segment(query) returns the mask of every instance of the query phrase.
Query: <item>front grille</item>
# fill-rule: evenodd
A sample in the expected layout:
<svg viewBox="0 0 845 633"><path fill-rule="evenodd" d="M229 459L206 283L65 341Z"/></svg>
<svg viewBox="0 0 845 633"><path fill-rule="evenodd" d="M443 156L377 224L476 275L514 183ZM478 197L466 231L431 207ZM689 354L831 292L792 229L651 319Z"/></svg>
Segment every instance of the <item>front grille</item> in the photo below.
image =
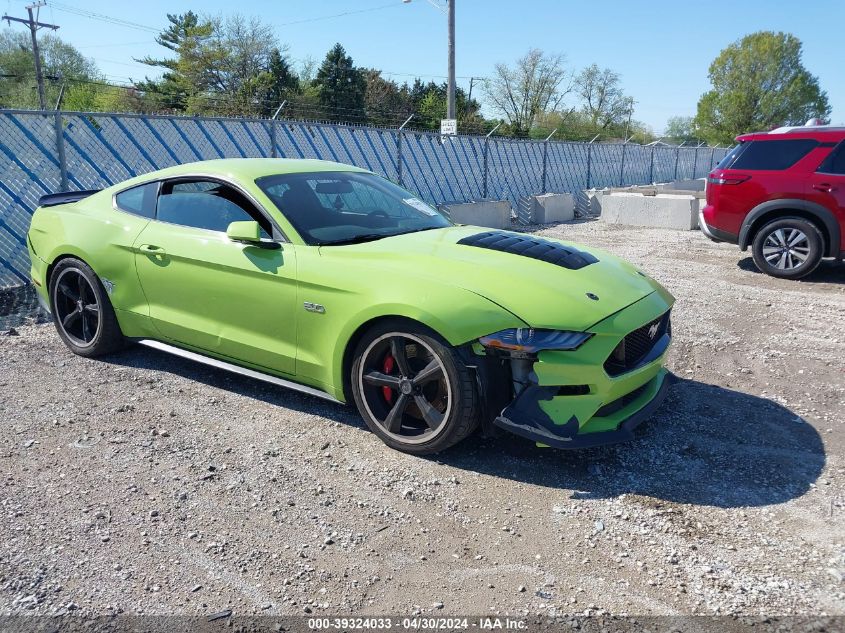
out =
<svg viewBox="0 0 845 633"><path fill-rule="evenodd" d="M643 393L647 387L649 383L647 383L621 397L616 400L604 405L595 412L594 417L605 417L611 415L627 406Z"/></svg>
<svg viewBox="0 0 845 633"><path fill-rule="evenodd" d="M671 333L670 313L666 312L665 314L626 335L613 351L603 365L609 376L616 376L636 368L649 353L664 334Z"/></svg>

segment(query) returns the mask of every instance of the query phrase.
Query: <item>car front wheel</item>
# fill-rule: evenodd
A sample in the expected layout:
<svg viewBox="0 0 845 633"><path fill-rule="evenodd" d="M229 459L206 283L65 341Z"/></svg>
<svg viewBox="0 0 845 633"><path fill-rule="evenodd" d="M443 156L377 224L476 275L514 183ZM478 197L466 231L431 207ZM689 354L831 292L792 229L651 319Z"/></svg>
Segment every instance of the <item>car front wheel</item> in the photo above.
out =
<svg viewBox="0 0 845 633"><path fill-rule="evenodd" d="M400 321L383 323L367 332L357 345L350 378L355 402L368 427L388 445L398 450L414 454L428 454L442 451L468 436L478 425L478 397L473 377L454 348L438 336L424 328Z"/></svg>
<svg viewBox="0 0 845 633"><path fill-rule="evenodd" d="M803 218L789 217L772 221L761 228L755 236L752 246L752 253L755 264L762 272L775 277L790 279L799 279L811 273L819 264L823 254L824 240L818 228L811 222Z"/></svg>

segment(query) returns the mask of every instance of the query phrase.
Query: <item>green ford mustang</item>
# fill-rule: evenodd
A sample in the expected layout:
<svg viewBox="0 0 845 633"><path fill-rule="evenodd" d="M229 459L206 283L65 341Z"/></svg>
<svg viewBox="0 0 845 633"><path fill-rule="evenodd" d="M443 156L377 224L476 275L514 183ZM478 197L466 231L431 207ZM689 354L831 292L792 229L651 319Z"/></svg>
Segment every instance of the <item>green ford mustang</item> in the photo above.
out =
<svg viewBox="0 0 845 633"><path fill-rule="evenodd" d="M375 174L347 165L312 160L236 159L187 164L143 175L104 190L63 193L42 197L28 235L32 279L64 342L75 353L89 357L111 352L131 341L332 400L355 403L369 428L394 449L420 454L442 451L481 427L490 434L502 429L547 446L574 449L632 438L632 428L651 415L664 397L670 376L662 366L671 336L669 315L674 297L635 267L604 252L525 234L455 225L419 198Z"/></svg>

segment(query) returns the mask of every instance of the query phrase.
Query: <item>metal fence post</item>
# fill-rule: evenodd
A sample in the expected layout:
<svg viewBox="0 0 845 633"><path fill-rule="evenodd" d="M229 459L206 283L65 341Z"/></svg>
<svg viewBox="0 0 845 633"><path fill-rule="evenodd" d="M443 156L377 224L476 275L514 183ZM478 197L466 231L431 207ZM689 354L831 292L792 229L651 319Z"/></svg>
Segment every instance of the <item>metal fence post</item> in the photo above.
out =
<svg viewBox="0 0 845 633"><path fill-rule="evenodd" d="M271 142L271 157L275 158L277 157L276 140L276 131L275 122L278 116L287 103L287 100L283 100L274 113L269 123L269 134Z"/></svg>
<svg viewBox="0 0 845 633"><path fill-rule="evenodd" d="M652 145L651 148L650 162L649 177L649 184L654 184L654 163L655 145Z"/></svg>
<svg viewBox="0 0 845 633"><path fill-rule="evenodd" d="M486 200L488 193L488 153L489 151L488 146L491 135L500 127L501 123L499 123L487 134L485 136L483 151L483 193L482 198Z"/></svg>
<svg viewBox="0 0 845 633"><path fill-rule="evenodd" d="M619 185L620 187L624 185L624 173L625 157L627 144L627 140L623 145L622 151L620 171L620 180Z"/></svg>
<svg viewBox="0 0 845 633"><path fill-rule="evenodd" d="M673 180L677 180L678 174L679 153L680 149L684 144L683 142L680 146L676 147L676 158L674 170L674 176Z"/></svg>
<svg viewBox="0 0 845 633"><path fill-rule="evenodd" d="M543 148L543 156L542 179L542 189L541 193L545 194L547 190L546 188L547 182L547 159L548 147L549 141L553 135L557 132L557 128L545 138Z"/></svg>
<svg viewBox="0 0 845 633"><path fill-rule="evenodd" d="M715 155L715 151L715 147L711 149L711 158L708 167L708 172L713 169L714 165Z"/></svg>
<svg viewBox="0 0 845 633"><path fill-rule="evenodd" d="M410 122L414 115L412 113L397 130L397 175L398 183L401 187L403 184L402 157L402 140L404 127Z"/></svg>
<svg viewBox="0 0 845 633"><path fill-rule="evenodd" d="M60 176L61 188L64 192L68 190L68 186L67 163L64 144L62 115L60 111L55 111L54 115L54 126L56 141L56 146L57 154L60 170Z"/></svg>
<svg viewBox="0 0 845 633"><path fill-rule="evenodd" d="M597 133L593 138L588 144L587 166L586 177L586 189L590 189L591 185L591 151L593 142L601 135Z"/></svg>
<svg viewBox="0 0 845 633"><path fill-rule="evenodd" d="M270 120L268 123L269 129L269 134L271 145L270 157L277 158L276 137L276 124L274 120Z"/></svg>
<svg viewBox="0 0 845 633"><path fill-rule="evenodd" d="M696 147L694 161L693 171L692 175L692 179L696 178L697 167L698 147Z"/></svg>

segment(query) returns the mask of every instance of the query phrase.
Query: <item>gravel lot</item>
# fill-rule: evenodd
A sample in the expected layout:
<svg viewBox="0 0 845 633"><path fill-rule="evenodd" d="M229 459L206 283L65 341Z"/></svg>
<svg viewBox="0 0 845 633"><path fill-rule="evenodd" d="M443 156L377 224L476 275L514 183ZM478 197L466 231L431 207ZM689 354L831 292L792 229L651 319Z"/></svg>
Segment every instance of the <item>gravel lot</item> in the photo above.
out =
<svg viewBox="0 0 845 633"><path fill-rule="evenodd" d="M436 458L421 459L391 451L366 430L355 411L137 347L96 362L70 355L50 325L24 325L15 336L0 336L0 504L0 613L209 614L231 609L235 614L602 614L845 614L845 266L826 263L806 282L780 281L761 275L736 247L712 244L697 232L622 229L589 222L546 228L541 233L601 247L634 261L677 295L670 367L680 379L660 413L642 427L634 443L574 453L539 449L514 438L473 439Z"/></svg>

